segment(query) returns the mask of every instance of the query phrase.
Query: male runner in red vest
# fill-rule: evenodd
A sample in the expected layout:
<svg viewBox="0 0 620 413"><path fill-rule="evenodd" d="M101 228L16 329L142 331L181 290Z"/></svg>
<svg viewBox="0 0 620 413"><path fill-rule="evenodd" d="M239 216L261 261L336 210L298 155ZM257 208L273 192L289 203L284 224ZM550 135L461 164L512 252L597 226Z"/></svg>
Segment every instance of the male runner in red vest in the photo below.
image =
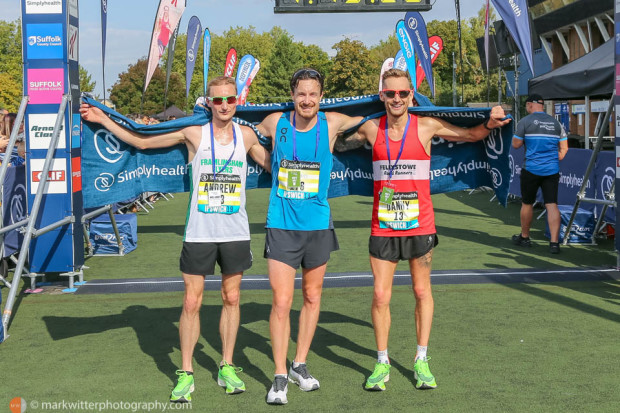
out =
<svg viewBox="0 0 620 413"><path fill-rule="evenodd" d="M408 260L416 302L415 311L417 349L414 364L414 373L417 389L431 389L436 387L436 380L429 370L427 353L434 308L430 278L433 247L438 245L429 183L431 140L435 135L450 141L471 142L482 140L495 128L501 127L508 123L502 108L497 106L492 109L490 118L481 125L470 128L460 128L438 118L423 117L408 113L408 107L413 106L413 93L409 76L406 72L396 69L390 69L383 74L383 90L379 93L387 112L385 116L365 122L354 135L346 138L346 143L368 141L373 148L374 197L371 234L369 242L370 261L374 279L374 293L371 311L379 360L365 385L366 390L385 390L385 384L389 379L390 364L388 356L388 341L391 319L389 307L394 273L399 260Z"/></svg>

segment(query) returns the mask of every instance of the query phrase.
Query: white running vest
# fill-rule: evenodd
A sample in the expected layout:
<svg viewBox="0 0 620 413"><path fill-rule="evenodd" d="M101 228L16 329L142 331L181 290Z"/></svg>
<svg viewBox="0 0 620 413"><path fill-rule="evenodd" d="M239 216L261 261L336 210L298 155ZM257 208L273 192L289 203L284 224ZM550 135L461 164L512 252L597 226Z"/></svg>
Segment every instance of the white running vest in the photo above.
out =
<svg viewBox="0 0 620 413"><path fill-rule="evenodd" d="M224 242L250 240L249 224L245 205L246 201L245 192L247 169L246 151L241 130L238 124L233 123L236 139L236 147L233 141L226 145L221 145L215 139L215 179L213 175L213 164L209 123L202 126L202 138L194 158L189 164L191 184L190 189L190 196L184 238L184 242Z"/></svg>

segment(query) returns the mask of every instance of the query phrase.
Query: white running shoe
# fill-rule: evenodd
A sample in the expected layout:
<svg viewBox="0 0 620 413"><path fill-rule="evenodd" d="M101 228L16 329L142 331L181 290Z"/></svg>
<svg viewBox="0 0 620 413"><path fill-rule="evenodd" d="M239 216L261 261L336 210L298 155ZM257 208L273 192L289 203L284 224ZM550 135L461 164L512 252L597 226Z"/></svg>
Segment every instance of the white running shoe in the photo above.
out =
<svg viewBox="0 0 620 413"><path fill-rule="evenodd" d="M308 373L306 364L305 363L299 364L295 369L292 364L289 371L288 379L289 381L298 385L301 390L305 391L309 391L318 390L320 387L319 381Z"/></svg>
<svg viewBox="0 0 620 413"><path fill-rule="evenodd" d="M282 405L287 404L288 400L287 399L288 384L286 376L282 375L276 376L270 389L267 396L267 403L269 404Z"/></svg>

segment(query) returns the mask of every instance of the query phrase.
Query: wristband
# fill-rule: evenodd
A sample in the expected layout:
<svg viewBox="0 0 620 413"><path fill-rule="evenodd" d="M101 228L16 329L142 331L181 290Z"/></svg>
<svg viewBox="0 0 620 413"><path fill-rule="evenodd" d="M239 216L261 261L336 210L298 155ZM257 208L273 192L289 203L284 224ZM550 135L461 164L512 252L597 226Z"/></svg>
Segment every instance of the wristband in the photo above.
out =
<svg viewBox="0 0 620 413"><path fill-rule="evenodd" d="M488 123L490 120L490 118L489 118L483 123L483 127L491 132L494 128L490 128L488 127Z"/></svg>

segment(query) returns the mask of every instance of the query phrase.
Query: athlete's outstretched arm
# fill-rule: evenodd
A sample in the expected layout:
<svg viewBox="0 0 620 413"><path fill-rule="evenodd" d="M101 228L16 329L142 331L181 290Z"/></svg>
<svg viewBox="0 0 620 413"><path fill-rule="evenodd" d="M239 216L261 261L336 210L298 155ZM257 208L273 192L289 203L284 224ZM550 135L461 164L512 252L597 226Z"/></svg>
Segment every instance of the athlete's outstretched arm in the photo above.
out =
<svg viewBox="0 0 620 413"><path fill-rule="evenodd" d="M506 119L502 106L494 106L491 111L490 117L482 124L469 128L458 127L438 118L429 118L431 117L422 118L422 125L427 133L431 133L431 136L438 136L450 141L465 142L475 142L483 139L487 137L493 129L502 127L510 122L510 118Z"/></svg>
<svg viewBox="0 0 620 413"><path fill-rule="evenodd" d="M241 126L242 134L243 132L244 142L247 152L254 161L264 169L271 173L270 154L266 148L262 145L260 143L256 134L253 129L247 126Z"/></svg>
<svg viewBox="0 0 620 413"><path fill-rule="evenodd" d="M276 130L278 121L281 116L282 116L282 112L275 112L265 117L265 119L260 123L256 125L257 130L264 136L270 137L272 141L272 146L275 141Z"/></svg>
<svg viewBox="0 0 620 413"><path fill-rule="evenodd" d="M82 117L86 121L100 124L121 140L128 144L140 149L146 149L163 148L187 143L185 135L182 131L177 131L169 133L154 135L144 135L129 130L121 126L110 118L100 109L85 103L82 103L79 110Z"/></svg>

